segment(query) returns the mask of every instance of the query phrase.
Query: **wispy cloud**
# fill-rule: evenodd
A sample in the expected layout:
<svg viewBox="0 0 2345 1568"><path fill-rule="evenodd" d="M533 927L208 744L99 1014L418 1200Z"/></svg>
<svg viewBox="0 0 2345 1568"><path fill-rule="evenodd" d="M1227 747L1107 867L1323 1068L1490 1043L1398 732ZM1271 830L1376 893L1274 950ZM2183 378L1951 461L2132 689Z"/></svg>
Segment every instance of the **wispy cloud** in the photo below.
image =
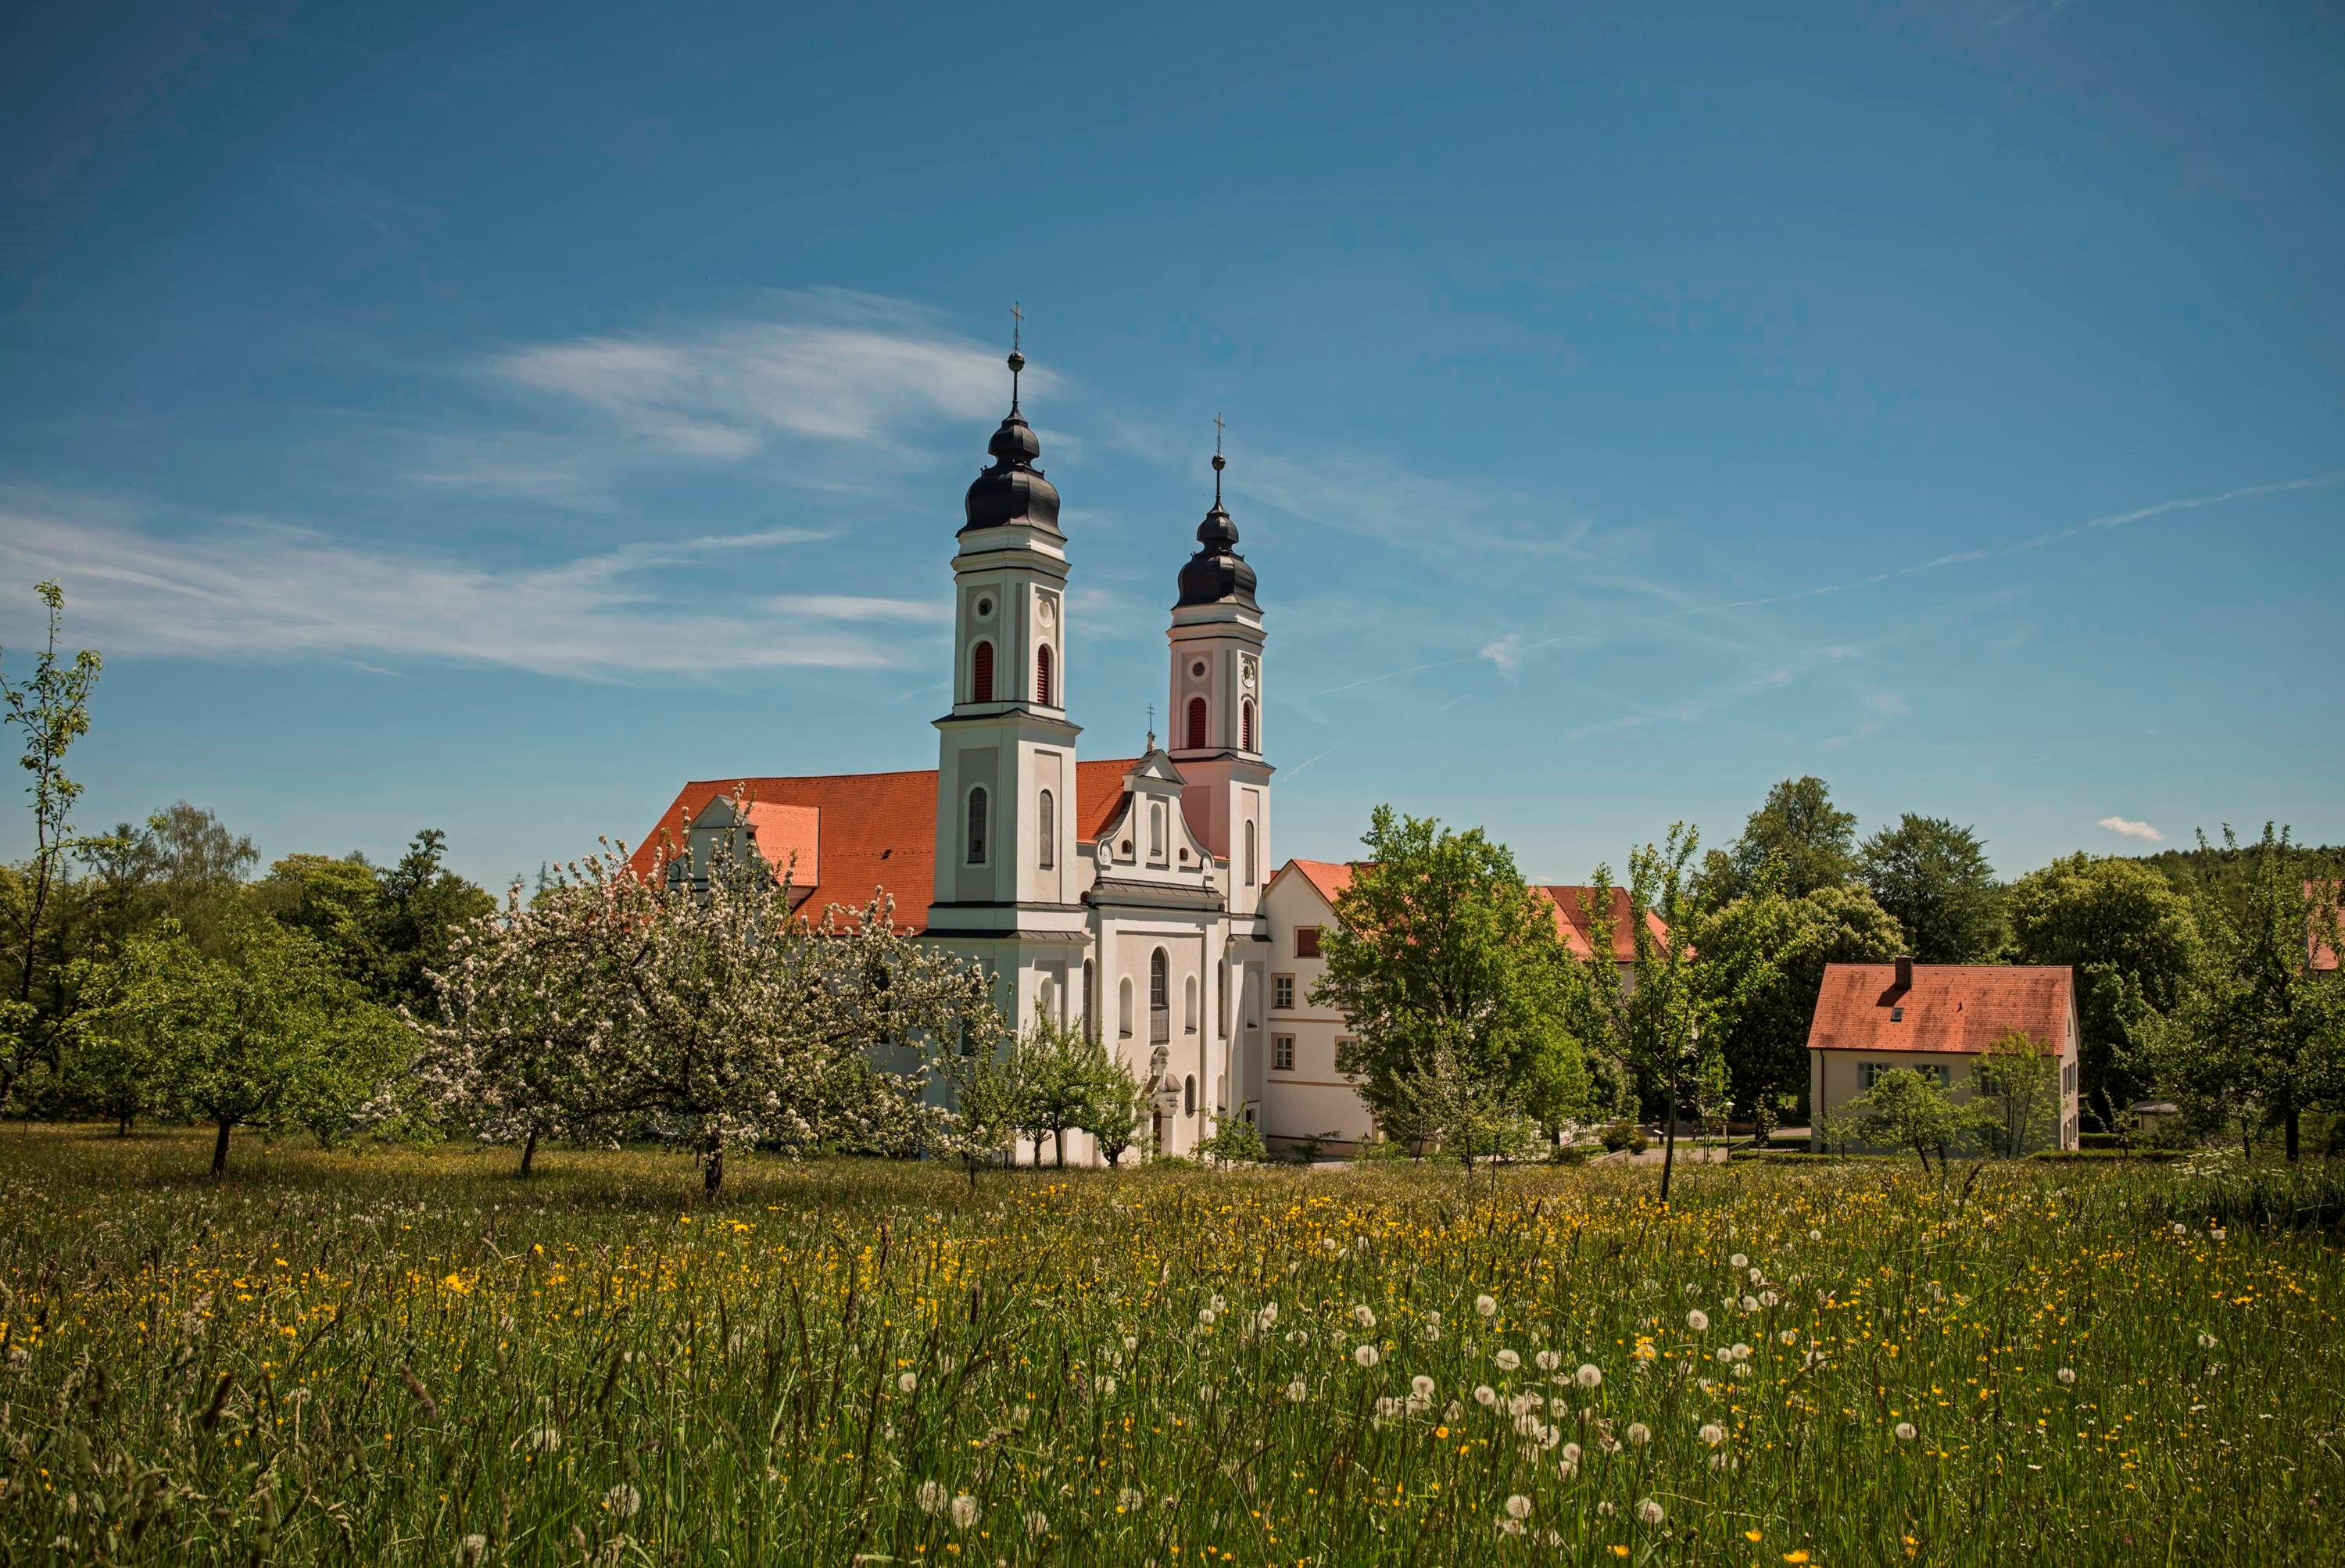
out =
<svg viewBox="0 0 2345 1568"><path fill-rule="evenodd" d="M718 463L738 463L783 438L889 448L933 423L975 422L1000 412L1009 389L1000 350L942 328L929 314L898 301L835 290L776 295L770 314L716 321L676 333L594 336L516 348L493 357L489 368L502 382L557 402L595 412L623 435L679 459ZM1027 390L1046 396L1055 382L1046 371L1029 369Z"/></svg>
<svg viewBox="0 0 2345 1568"><path fill-rule="evenodd" d="M1819 668L1859 657L1862 650L1845 645L1812 648L1791 662L1760 671L1659 708L1640 708L1636 711L1566 731L1559 738L1567 744L1598 735L1638 728L1660 723L1692 723L1706 718L1719 708L1793 684Z"/></svg>
<svg viewBox="0 0 2345 1568"><path fill-rule="evenodd" d="M2124 837L2156 842L2164 841L2163 832L2146 821L2130 820L2118 815L2112 815L2097 820L2097 826Z"/></svg>
<svg viewBox="0 0 2345 1568"><path fill-rule="evenodd" d="M1910 713L1912 705L1898 692L1870 687L1857 693L1858 716L1854 726L1845 733L1828 738L1823 743L1827 748L1840 749L1877 734L1891 722Z"/></svg>
<svg viewBox="0 0 2345 1568"><path fill-rule="evenodd" d="M952 605L943 600L928 601L839 595L783 595L765 600L766 606L779 615L837 622L947 623L952 618Z"/></svg>
<svg viewBox="0 0 2345 1568"><path fill-rule="evenodd" d="M706 593L664 580L663 568L807 545L828 535L790 527L627 545L539 566L497 569L436 553L384 551L269 522L225 521L188 535L153 532L118 508L66 497L0 495L0 555L19 576L56 576L66 585L76 626L109 652L263 661L320 657L374 667L422 660L502 666L563 677L604 679L716 676L739 667L807 666L854 668L894 665L902 656L893 638L875 641L830 618L804 627L747 604L710 606ZM835 605L893 605L833 596Z"/></svg>
<svg viewBox="0 0 2345 1568"><path fill-rule="evenodd" d="M1485 645L1479 651L1477 657L1489 661L1502 676L1510 680L1516 677L1522 665L1524 639L1519 632L1510 632Z"/></svg>

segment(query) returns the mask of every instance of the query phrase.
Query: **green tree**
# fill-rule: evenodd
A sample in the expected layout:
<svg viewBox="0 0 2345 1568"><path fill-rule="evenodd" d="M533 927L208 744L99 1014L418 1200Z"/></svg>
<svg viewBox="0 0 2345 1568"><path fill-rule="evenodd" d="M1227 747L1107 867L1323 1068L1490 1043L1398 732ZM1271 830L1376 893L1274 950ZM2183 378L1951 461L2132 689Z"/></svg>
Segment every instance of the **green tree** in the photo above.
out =
<svg viewBox="0 0 2345 1568"><path fill-rule="evenodd" d="M1554 909L1544 894L1526 886L1509 851L1476 829L1454 833L1434 820L1403 817L1380 805L1363 840L1369 856L1336 904L1337 924L1323 935L1324 972L1309 1001L1344 1014L1353 1033L1336 1067L1361 1076L1361 1095L1388 1135L1409 1121L1404 1083L1423 1073L1446 1051L1467 1077L1490 1084L1509 1105L1559 1115L1586 1099L1586 1070L1568 1026L1569 964L1558 937Z"/></svg>
<svg viewBox="0 0 2345 1568"><path fill-rule="evenodd" d="M1731 1101L1751 1110L1755 1120L1787 1095L1804 1100L1809 1076L1807 1041L1826 963L1883 962L1905 951L1902 927L1861 887L1824 887L1803 897L1789 897L1767 885L1762 874L1761 888L1699 917L1692 934L1716 1044L1724 1060Z"/></svg>
<svg viewBox="0 0 2345 1568"><path fill-rule="evenodd" d="M1035 1164L1041 1163L1041 1146L1046 1138L1054 1144L1054 1165L1064 1168L1066 1133L1086 1129L1101 1117L1099 1103L1113 1078L1113 1066L1103 1045L1077 1026L1060 1023L1038 1002L1031 1025L1020 1034L1012 1051L1015 1076L1021 1091L1020 1131L1035 1144Z"/></svg>
<svg viewBox="0 0 2345 1568"><path fill-rule="evenodd" d="M2131 1103L2143 1085L2132 1066L2135 1028L2151 1013L2168 1013L2178 1004L2200 957L2200 938L2191 910L2163 876L2138 861L2077 853L2020 878L2006 891L2005 906L2011 931L2011 957L2018 963L2069 965L2075 969L2080 1026L2083 1092L2105 1127L2117 1126L2117 1107Z"/></svg>
<svg viewBox="0 0 2345 1568"><path fill-rule="evenodd" d="M277 860L254 890L261 908L281 923L310 937L329 953L340 972L360 985L371 985L382 970L382 959L375 942L373 912L380 892L379 871L360 853L339 857L299 852Z"/></svg>
<svg viewBox="0 0 2345 1568"><path fill-rule="evenodd" d="M1694 1113L1722 1081L1713 1023L1729 989L1702 970L1708 961L1690 942L1697 919L1688 869L1698 848L1698 833L1681 823L1672 825L1660 846L1649 843L1631 851L1628 904L1634 955L1629 982L1624 985L1615 972L1612 895L1609 867L1597 867L1589 891L1589 956L1579 962L1579 982L1570 992L1582 1039L1621 1064L1645 1103L1658 1106L1665 1121L1665 1147L1660 1197L1667 1204L1673 1173L1675 1130L1680 1115ZM1754 988L1770 978L1762 964L1754 963L1742 979Z"/></svg>
<svg viewBox="0 0 2345 1568"><path fill-rule="evenodd" d="M475 884L444 867L446 834L437 828L420 830L398 862L379 871L377 893L365 923L377 968L371 990L386 1004L421 1007L429 1001L431 987L429 972L446 964L451 942L462 927L497 908L494 899Z"/></svg>
<svg viewBox="0 0 2345 1568"><path fill-rule="evenodd" d="M2023 1031L2013 1030L1993 1040L1973 1066L1973 1105L1981 1118L1981 1130L1996 1151L2014 1157L2057 1138L2063 1108L2058 1058Z"/></svg>
<svg viewBox="0 0 2345 1568"><path fill-rule="evenodd" d="M951 1107L929 1144L934 1153L959 1159L973 1189L980 1171L1012 1150L1022 1126L1026 1099L1013 1054L990 1049L952 1055L946 1063L941 1075L950 1088Z"/></svg>
<svg viewBox="0 0 2345 1568"><path fill-rule="evenodd" d="M2282 1125L2287 1159L2299 1159L2302 1113L2345 1099L2345 1000L2337 985L2312 967L2315 932L2336 926L2334 883L2305 881L2287 830L2266 823L2260 840L2247 846L2237 911L2218 898L2201 901L2198 912L2204 941L2204 961L2176 1013L2191 1023L2201 1049L2244 1080L2245 1091ZM2238 858L2241 845L2228 825L2222 839L2227 857ZM2201 850L2211 848L2200 833Z"/></svg>
<svg viewBox="0 0 2345 1568"><path fill-rule="evenodd" d="M5 703L5 722L25 738L20 764L32 778L25 789L33 801L35 851L24 869L10 910L18 929L12 947L17 968L12 995L0 1003L0 1106L5 1106L16 1080L33 1063L53 1056L56 1037L74 1010L69 992L59 988L38 1003L36 995L55 983L56 950L44 951L54 898L67 871L66 858L76 846L70 817L83 787L65 774L64 762L70 747L90 730L89 697L103 667L99 653L85 648L67 661L58 656L64 598L58 583L44 580L36 590L46 607L46 639L29 679L20 683L0 673L0 699Z"/></svg>
<svg viewBox="0 0 2345 1568"><path fill-rule="evenodd" d="M1714 852L1703 861L1700 897L1712 907L1768 885L1790 897L1802 897L1820 888L1840 886L1851 881L1856 872L1855 816L1833 807L1826 782L1811 775L1773 785L1761 806L1749 816L1741 839L1722 852ZM1773 874L1762 882L1761 869L1772 865Z"/></svg>
<svg viewBox="0 0 2345 1568"><path fill-rule="evenodd" d="M1976 1119L1954 1103L1934 1077L1909 1068L1894 1068L1879 1074L1869 1090L1849 1103L1847 1109L1858 1135L1871 1145L1911 1149L1927 1171L1930 1153L1936 1152L1943 1171L1950 1150L1964 1142L1976 1128Z"/></svg>
<svg viewBox="0 0 2345 1568"><path fill-rule="evenodd" d="M250 838L232 832L214 812L182 800L149 815L137 844L152 867L147 885L161 914L169 916L201 950L213 951L227 939L227 928L239 918L248 892L246 879L259 857Z"/></svg>
<svg viewBox="0 0 2345 1568"><path fill-rule="evenodd" d="M1099 1051L1091 1097L1081 1128L1093 1135L1097 1148L1112 1168L1117 1166L1122 1154L1132 1146L1150 1119L1150 1097L1131 1066L1101 1047Z"/></svg>
<svg viewBox="0 0 2345 1568"><path fill-rule="evenodd" d="M137 1033L152 1043L153 1095L160 1114L210 1124L217 1131L211 1170L216 1176L226 1169L230 1134L236 1126L300 1126L329 1139L348 1129L359 1108L397 1065L404 1048L404 1032L389 1013L367 1002L336 973L313 942L249 913L227 923L217 953L206 953L169 920L127 943L104 989L107 1008L92 1021L94 1029Z"/></svg>
<svg viewBox="0 0 2345 1568"><path fill-rule="evenodd" d="M1916 961L1932 964L1990 962L2002 943L2001 893L1982 842L1971 829L1908 812L1893 827L1883 829L1865 840L1860 853L1860 877L1874 901L1903 926Z"/></svg>

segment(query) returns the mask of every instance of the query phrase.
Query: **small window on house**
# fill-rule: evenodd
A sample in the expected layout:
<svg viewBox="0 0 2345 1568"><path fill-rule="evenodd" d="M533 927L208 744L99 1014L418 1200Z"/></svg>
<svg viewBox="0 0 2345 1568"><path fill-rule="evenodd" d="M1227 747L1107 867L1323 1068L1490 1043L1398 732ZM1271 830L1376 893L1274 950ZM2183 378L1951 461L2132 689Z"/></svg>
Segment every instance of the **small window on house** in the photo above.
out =
<svg viewBox="0 0 2345 1568"><path fill-rule="evenodd" d="M1272 1037L1273 1055L1272 1068L1280 1071L1293 1071L1294 1064L1294 1036L1284 1034L1275 1034Z"/></svg>
<svg viewBox="0 0 2345 1568"><path fill-rule="evenodd" d="M1355 1038L1339 1038L1335 1042L1335 1059L1338 1069L1345 1076L1355 1080L1359 1074L1343 1065L1350 1060L1358 1044Z"/></svg>
<svg viewBox="0 0 2345 1568"><path fill-rule="evenodd" d="M1254 733L1254 705L1249 698L1241 705L1241 748L1249 751L1256 750Z"/></svg>
<svg viewBox="0 0 2345 1568"><path fill-rule="evenodd" d="M1274 976L1274 1011L1291 1011L1294 1005L1294 976L1283 974Z"/></svg>
<svg viewBox="0 0 2345 1568"><path fill-rule="evenodd" d="M993 699L994 672L994 649L990 640L980 640L973 647L971 657L971 677L970 701L974 703L990 703Z"/></svg>
<svg viewBox="0 0 2345 1568"><path fill-rule="evenodd" d="M1036 662L1036 700L1042 706L1054 706L1053 657L1051 648L1046 644L1038 647Z"/></svg>
<svg viewBox="0 0 2345 1568"><path fill-rule="evenodd" d="M1186 717L1186 747L1191 749L1203 749L1208 745L1208 708L1204 697L1194 697L1188 703Z"/></svg>
<svg viewBox="0 0 2345 1568"><path fill-rule="evenodd" d="M1039 852L1039 865L1041 870L1054 870L1056 833L1054 799L1051 791L1046 789L1040 793L1038 820L1040 840Z"/></svg>
<svg viewBox="0 0 2345 1568"><path fill-rule="evenodd" d="M982 865L987 861L988 792L982 786L971 789L969 798L967 815L967 864Z"/></svg>
<svg viewBox="0 0 2345 1568"><path fill-rule="evenodd" d="M1321 956L1321 928L1316 925L1296 927L1294 932L1294 956L1298 958L1317 958Z"/></svg>

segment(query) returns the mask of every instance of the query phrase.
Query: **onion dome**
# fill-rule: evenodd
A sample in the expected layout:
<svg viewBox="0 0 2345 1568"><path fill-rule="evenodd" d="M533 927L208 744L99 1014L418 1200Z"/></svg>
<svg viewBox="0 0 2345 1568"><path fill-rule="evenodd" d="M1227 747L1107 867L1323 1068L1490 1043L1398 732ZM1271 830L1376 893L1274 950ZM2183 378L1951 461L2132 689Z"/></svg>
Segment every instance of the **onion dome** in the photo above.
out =
<svg viewBox="0 0 2345 1568"><path fill-rule="evenodd" d="M1060 494L1033 463L1040 454L1039 440L1020 412L1016 379L1026 364L1021 353L1014 350L1006 361L1013 374L1012 408L990 439L988 450L993 461L969 486L966 497L964 531L1022 523L1058 531Z"/></svg>
<svg viewBox="0 0 2345 1568"><path fill-rule="evenodd" d="M1256 572L1234 549L1240 535L1221 498L1221 474L1227 463L1218 449L1211 462L1215 473L1215 497L1212 507L1196 531L1200 549L1179 571L1177 607L1230 602L1258 610L1254 596Z"/></svg>

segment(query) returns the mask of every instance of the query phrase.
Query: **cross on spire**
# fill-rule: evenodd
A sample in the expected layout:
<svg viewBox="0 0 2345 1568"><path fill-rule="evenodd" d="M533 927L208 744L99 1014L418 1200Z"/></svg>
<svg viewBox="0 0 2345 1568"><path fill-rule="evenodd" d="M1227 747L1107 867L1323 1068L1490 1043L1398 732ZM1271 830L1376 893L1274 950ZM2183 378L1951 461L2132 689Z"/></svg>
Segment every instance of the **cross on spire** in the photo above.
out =
<svg viewBox="0 0 2345 1568"><path fill-rule="evenodd" d="M1145 750L1152 752L1155 748L1156 739L1153 725L1153 706L1152 702L1147 707L1147 743Z"/></svg>
<svg viewBox="0 0 2345 1568"><path fill-rule="evenodd" d="M1011 310L1013 320L1013 347L1006 361L1012 372L1013 380L1012 415L1019 412L1020 392L1019 380L1026 362L1021 353L1022 324L1022 310L1019 302L1014 300Z"/></svg>
<svg viewBox="0 0 2345 1568"><path fill-rule="evenodd" d="M1212 463L1215 477L1215 493L1214 503L1216 509L1222 505L1222 473L1225 466L1225 460L1223 454L1223 437L1226 422L1218 411L1213 422L1216 428L1215 449Z"/></svg>

